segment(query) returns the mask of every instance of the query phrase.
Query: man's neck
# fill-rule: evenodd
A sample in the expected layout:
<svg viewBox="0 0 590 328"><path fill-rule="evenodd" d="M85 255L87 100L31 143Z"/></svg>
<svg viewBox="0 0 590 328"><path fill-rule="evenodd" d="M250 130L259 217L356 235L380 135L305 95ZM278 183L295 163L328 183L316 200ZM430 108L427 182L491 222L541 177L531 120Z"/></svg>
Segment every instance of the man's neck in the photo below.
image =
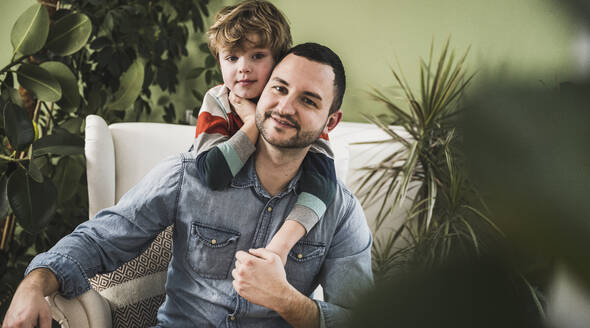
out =
<svg viewBox="0 0 590 328"><path fill-rule="evenodd" d="M304 158L308 151L309 147L297 149L288 149L278 148L268 144L262 137L258 139L257 147L257 151L255 155L255 164L256 172L263 188L272 196L274 196L283 190L296 175Z"/></svg>

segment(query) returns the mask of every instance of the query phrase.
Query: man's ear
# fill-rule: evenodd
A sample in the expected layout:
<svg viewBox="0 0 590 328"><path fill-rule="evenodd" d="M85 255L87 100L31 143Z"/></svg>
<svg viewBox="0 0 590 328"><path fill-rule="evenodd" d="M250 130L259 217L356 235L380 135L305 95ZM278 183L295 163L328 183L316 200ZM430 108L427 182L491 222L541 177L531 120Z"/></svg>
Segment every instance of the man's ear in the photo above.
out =
<svg viewBox="0 0 590 328"><path fill-rule="evenodd" d="M339 108L337 111L331 114L330 115L328 119L327 123L324 129L323 133L327 133L326 134L334 129L342 119L343 112L342 114L342 112Z"/></svg>

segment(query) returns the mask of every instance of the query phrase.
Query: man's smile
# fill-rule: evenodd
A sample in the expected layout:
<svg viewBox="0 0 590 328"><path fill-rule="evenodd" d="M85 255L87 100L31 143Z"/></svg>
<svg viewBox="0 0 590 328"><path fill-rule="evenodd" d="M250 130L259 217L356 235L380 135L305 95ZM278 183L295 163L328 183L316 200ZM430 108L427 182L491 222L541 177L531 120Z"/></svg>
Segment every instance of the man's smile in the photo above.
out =
<svg viewBox="0 0 590 328"><path fill-rule="evenodd" d="M265 116L268 118L271 118L276 124L283 128L293 128L299 130L300 128L299 124L296 123L292 118L278 115L278 114L269 113Z"/></svg>

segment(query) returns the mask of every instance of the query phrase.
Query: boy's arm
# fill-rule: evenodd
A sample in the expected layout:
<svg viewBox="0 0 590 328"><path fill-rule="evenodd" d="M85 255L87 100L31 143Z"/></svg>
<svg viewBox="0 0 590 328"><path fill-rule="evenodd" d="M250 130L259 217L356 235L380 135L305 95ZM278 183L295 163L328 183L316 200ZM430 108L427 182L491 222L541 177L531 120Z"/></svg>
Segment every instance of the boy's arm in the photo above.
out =
<svg viewBox="0 0 590 328"><path fill-rule="evenodd" d="M299 194L295 205L286 219L297 221L305 227L306 232L309 232L317 223L323 215L326 209L333 201L336 189L336 179L334 161L327 153L322 153L309 150L302 164L303 171L299 182L298 189Z"/></svg>
<svg viewBox="0 0 590 328"><path fill-rule="evenodd" d="M258 130L255 125L254 115L244 116L241 122L233 113L225 114L224 109L215 100L212 96L207 95L197 121L195 144L197 171L199 179L209 187L214 190L222 189L228 186L233 178L240 170L250 156L255 150L255 144L258 137ZM230 119L237 125L244 123L237 132L230 131ZM247 107L255 112L255 105L246 100L239 108Z"/></svg>
<svg viewBox="0 0 590 328"><path fill-rule="evenodd" d="M266 248L279 255L285 266L287 258L289 252L296 242L314 227L319 221L334 198L336 187L336 179L334 163L333 159L327 155L332 153L328 147L326 152L317 152L316 150L308 152L302 164L303 172L298 185L298 198L294 206L286 218L284 223L271 240ZM324 141L323 142L329 147L328 143Z"/></svg>

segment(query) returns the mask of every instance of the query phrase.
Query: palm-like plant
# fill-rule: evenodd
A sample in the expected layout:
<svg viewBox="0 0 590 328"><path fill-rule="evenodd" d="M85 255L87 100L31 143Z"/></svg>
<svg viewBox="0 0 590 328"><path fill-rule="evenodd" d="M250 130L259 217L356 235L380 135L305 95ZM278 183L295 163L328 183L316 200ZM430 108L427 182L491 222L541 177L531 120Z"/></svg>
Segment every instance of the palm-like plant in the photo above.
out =
<svg viewBox="0 0 590 328"><path fill-rule="evenodd" d="M367 173L359 181L358 195L364 205L379 203L379 210L373 227L376 235L373 251L375 279L388 277L398 266L409 265L430 266L447 258L451 253L459 251L479 253L485 241L483 230L496 227L485 214L486 210L463 171L463 165L457 145L460 140L455 128L457 115L460 111L459 98L474 76L465 72L465 62L469 49L457 60L453 51L449 51L449 39L444 44L437 63L433 63L433 45L431 45L428 62L420 61L420 99L411 90L404 76L392 69L393 76L403 93L404 99L408 106L407 110L376 89L372 93L374 99L386 105L390 112L382 115L365 115L366 119L383 130L390 138L378 143L391 143L394 150L378 163L361 168ZM396 230L388 234L377 233L392 216L393 212L403 204L410 204L406 218ZM407 133L407 138L399 134L400 127ZM394 144L403 146L397 149Z"/></svg>

